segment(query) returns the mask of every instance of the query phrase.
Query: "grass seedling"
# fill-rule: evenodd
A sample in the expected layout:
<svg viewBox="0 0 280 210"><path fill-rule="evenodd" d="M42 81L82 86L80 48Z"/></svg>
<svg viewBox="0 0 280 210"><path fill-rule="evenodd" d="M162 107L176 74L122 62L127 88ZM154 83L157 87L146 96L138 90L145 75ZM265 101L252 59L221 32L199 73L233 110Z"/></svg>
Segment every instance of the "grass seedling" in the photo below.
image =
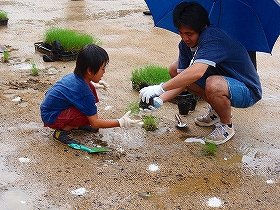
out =
<svg viewBox="0 0 280 210"><path fill-rule="evenodd" d="M3 53L3 61L6 63L10 62L9 61L9 53L6 49Z"/></svg>
<svg viewBox="0 0 280 210"><path fill-rule="evenodd" d="M38 76L40 70L39 70L34 62L30 62L31 66L30 74L33 76Z"/></svg>
<svg viewBox="0 0 280 210"><path fill-rule="evenodd" d="M7 12L3 11L0 11L0 19L7 19L8 14L7 16Z"/></svg>
<svg viewBox="0 0 280 210"><path fill-rule="evenodd" d="M133 87L133 89L137 90L138 91L142 88L146 86L152 85L156 85L162 83L160 82L165 82L172 78L169 76L168 68L155 65L147 65L142 68L140 68L133 70L131 79Z"/></svg>
<svg viewBox="0 0 280 210"><path fill-rule="evenodd" d="M203 148L203 152L202 155L207 156L214 156L215 158L217 151L217 145L213 143L207 142L206 142Z"/></svg>
<svg viewBox="0 0 280 210"><path fill-rule="evenodd" d="M64 49L64 51L71 52L79 52L84 46L88 44L93 43L97 45L101 45L101 41L94 37L90 35L83 33L79 33L73 30L51 27L45 33L44 42L51 45L54 41L59 40L61 45Z"/></svg>
<svg viewBox="0 0 280 210"><path fill-rule="evenodd" d="M132 103L129 104L127 109L125 110L127 111L131 110L131 114L134 115L135 115L139 114L139 110L140 112L138 102L139 101Z"/></svg>
<svg viewBox="0 0 280 210"><path fill-rule="evenodd" d="M143 128L147 131L153 131L157 129L158 127L158 125L160 121L158 117L154 116L151 113L150 115L144 116L142 118L144 125L143 123Z"/></svg>

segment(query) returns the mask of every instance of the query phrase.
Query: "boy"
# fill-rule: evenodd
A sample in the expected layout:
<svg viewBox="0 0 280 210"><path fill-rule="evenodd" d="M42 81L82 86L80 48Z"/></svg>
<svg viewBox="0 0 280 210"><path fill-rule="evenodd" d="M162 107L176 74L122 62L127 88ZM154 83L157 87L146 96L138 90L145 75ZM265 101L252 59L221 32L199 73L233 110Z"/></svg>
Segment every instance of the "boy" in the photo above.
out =
<svg viewBox="0 0 280 210"><path fill-rule="evenodd" d="M45 126L55 129L53 136L56 139L66 144L76 143L76 141L72 134L71 130L75 129L78 130L84 130L90 132L98 132L98 128L124 127L128 128L141 125L141 120L131 120L129 117L130 112L128 112L121 118L117 120L115 119L110 119L106 120L98 118L96 102L97 104L98 100L95 88L92 82L97 83L100 81L105 72L105 68L109 61L108 53L102 48L93 44L89 44L82 49L77 56L76 65L74 72L65 76L48 90L40 106L42 122L43 120Z"/></svg>

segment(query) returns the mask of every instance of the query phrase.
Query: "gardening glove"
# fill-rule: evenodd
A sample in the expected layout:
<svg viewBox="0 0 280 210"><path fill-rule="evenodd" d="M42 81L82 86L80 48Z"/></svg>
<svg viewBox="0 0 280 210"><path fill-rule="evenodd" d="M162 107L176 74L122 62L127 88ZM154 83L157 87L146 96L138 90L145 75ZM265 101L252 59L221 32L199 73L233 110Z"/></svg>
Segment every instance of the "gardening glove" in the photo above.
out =
<svg viewBox="0 0 280 210"><path fill-rule="evenodd" d="M128 111L124 116L119 119L118 120L119 123L121 128L129 128L133 127L142 126L143 123L142 120L133 120L129 118L129 116L131 112L132 111Z"/></svg>
<svg viewBox="0 0 280 210"><path fill-rule="evenodd" d="M162 87L162 86L164 83L159 84L161 85L156 85L145 87L140 90L140 97L144 103L145 100L147 104L148 103L149 103L150 98L153 97L159 96L163 93L166 92Z"/></svg>

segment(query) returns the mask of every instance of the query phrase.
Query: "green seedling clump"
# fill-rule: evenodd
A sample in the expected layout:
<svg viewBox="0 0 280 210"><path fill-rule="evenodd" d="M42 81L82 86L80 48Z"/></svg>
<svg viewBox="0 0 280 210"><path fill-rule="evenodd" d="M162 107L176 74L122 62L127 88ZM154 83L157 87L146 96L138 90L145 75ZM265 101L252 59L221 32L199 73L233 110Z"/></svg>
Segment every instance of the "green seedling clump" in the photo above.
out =
<svg viewBox="0 0 280 210"><path fill-rule="evenodd" d="M203 153L204 156L216 156L217 150L217 145L213 143L207 142L206 142L203 149L204 150Z"/></svg>
<svg viewBox="0 0 280 210"><path fill-rule="evenodd" d="M51 45L54 41L59 40L62 47L63 47L64 51L73 52L78 52L86 45L92 43L97 45L101 45L101 41L96 38L90 35L83 33L79 33L73 30L58 28L51 27L46 31L44 39L44 42Z"/></svg>
<svg viewBox="0 0 280 210"><path fill-rule="evenodd" d="M35 63L31 62L30 61L31 67L30 74L33 76L37 76L38 75L40 70L38 69Z"/></svg>
<svg viewBox="0 0 280 210"><path fill-rule="evenodd" d="M142 88L146 86L153 85L157 85L161 83L161 82L165 82L171 79L171 77L168 71L168 68L155 65L147 65L142 68L139 68L132 71L132 75L131 79L133 87L133 89L137 90L138 91Z"/></svg>
<svg viewBox="0 0 280 210"><path fill-rule="evenodd" d="M138 102L137 100L136 102L132 103L129 104L127 109L125 110L128 111L130 110L132 115L136 115L139 114L139 110L140 112Z"/></svg>
<svg viewBox="0 0 280 210"><path fill-rule="evenodd" d="M3 53L3 61L6 63L10 62L9 61L9 53L6 49Z"/></svg>
<svg viewBox="0 0 280 210"><path fill-rule="evenodd" d="M6 19L7 17L7 12L3 11L0 11L0 19Z"/></svg>
<svg viewBox="0 0 280 210"><path fill-rule="evenodd" d="M152 115L143 116L143 118L142 118L144 125L143 123L143 128L147 131L153 131L157 129L158 127L159 121L160 121L158 117L154 116L151 114Z"/></svg>

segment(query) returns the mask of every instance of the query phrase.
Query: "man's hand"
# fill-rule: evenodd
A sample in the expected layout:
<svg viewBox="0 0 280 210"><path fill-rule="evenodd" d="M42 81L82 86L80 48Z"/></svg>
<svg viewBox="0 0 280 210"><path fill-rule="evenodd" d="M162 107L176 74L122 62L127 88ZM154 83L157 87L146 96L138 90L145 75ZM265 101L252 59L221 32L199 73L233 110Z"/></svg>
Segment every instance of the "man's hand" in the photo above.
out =
<svg viewBox="0 0 280 210"><path fill-rule="evenodd" d="M150 98L153 97L159 96L163 93L166 92L162 87L162 86L164 83L159 84L161 85L156 85L145 87L140 90L140 97L143 102L149 103Z"/></svg>
<svg viewBox="0 0 280 210"><path fill-rule="evenodd" d="M142 120L133 120L129 118L129 116L131 112L132 111L128 111L125 115L118 120L121 128L129 128L133 127L142 126L143 124Z"/></svg>

